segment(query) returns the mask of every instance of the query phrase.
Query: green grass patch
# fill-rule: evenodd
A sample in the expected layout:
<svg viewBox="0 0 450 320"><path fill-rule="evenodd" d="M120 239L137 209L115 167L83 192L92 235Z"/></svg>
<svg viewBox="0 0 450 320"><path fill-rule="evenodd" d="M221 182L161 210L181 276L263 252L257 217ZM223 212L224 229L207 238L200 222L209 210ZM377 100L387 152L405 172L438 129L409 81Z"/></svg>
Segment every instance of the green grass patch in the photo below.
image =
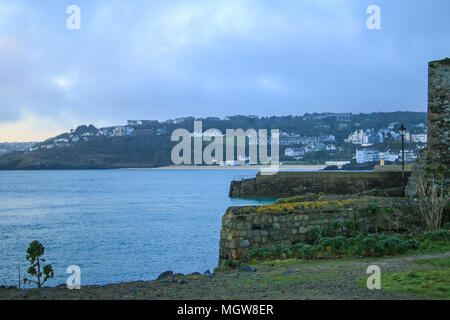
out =
<svg viewBox="0 0 450 320"><path fill-rule="evenodd" d="M432 266L446 268L450 268L450 257L445 257L443 258L435 258L423 259L415 261L415 263L420 264L430 265Z"/></svg>
<svg viewBox="0 0 450 320"><path fill-rule="evenodd" d="M259 276L241 277L235 280L235 282L245 286L260 287L266 287L272 285L283 285L295 283L300 282L310 282L324 280L335 279L339 277L339 274L335 273L301 273L296 271L292 271L288 274L284 274L283 271L278 270L276 271L270 271L266 272Z"/></svg>
<svg viewBox="0 0 450 320"><path fill-rule="evenodd" d="M428 298L444 300L450 300L450 268L445 268L447 269L428 271L416 270L408 272L384 274L381 277L381 282L382 290L415 295Z"/></svg>

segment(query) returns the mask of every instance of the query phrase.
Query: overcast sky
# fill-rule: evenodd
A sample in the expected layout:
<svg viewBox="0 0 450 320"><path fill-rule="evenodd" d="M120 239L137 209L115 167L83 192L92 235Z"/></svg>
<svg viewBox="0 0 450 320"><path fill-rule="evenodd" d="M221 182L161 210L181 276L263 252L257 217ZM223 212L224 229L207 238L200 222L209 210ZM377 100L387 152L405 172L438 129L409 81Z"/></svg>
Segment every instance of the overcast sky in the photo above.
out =
<svg viewBox="0 0 450 320"><path fill-rule="evenodd" d="M81 124L110 125L125 123L129 119L164 119L188 116L223 116L236 114L277 115L300 115L306 112L366 112L403 110L426 111L427 99L427 61L450 57L450 0L321 0L273 1L269 0L213 1L85 0L58 1L30 0L0 0L0 141L35 141L50 137ZM81 8L81 30L68 30L66 8L73 3ZM368 30L366 8L373 3L381 8L381 30Z"/></svg>

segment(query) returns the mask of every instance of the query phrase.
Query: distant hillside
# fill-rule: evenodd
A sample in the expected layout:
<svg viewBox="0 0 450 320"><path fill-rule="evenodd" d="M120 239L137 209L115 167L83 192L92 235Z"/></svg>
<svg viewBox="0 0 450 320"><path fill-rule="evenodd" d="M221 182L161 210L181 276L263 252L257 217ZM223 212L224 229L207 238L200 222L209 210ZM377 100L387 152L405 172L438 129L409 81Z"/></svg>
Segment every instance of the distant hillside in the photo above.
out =
<svg viewBox="0 0 450 320"><path fill-rule="evenodd" d="M23 151L27 150L35 145L35 142L4 142L0 142L0 156L3 155L17 151Z"/></svg>
<svg viewBox="0 0 450 320"><path fill-rule="evenodd" d="M421 123L426 123L427 114L423 112L394 112L390 113L352 114L306 114L302 116L284 116L262 117L237 115L228 117L224 119L214 118L195 119L191 117L162 122L154 121L129 121L129 126L104 128L99 129L92 126L81 126L72 131L44 141L25 151L18 151L0 156L0 170L66 169L102 169L136 167L157 167L171 164L171 149L177 143L170 141L171 133L178 128L185 128L192 133L194 120L203 120L203 131L213 127L225 133L226 129L278 129L283 132L288 132L306 136L334 135L338 144L343 143L350 133L358 129L368 129L373 128L377 130L395 122L404 123L407 128L412 128Z"/></svg>

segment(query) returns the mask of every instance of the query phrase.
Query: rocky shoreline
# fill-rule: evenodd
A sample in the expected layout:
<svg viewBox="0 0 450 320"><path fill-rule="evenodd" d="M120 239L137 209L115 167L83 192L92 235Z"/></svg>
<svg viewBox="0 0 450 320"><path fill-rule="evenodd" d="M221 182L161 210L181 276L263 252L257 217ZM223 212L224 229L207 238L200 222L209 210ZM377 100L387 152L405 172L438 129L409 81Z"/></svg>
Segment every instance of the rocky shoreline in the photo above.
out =
<svg viewBox="0 0 450 320"><path fill-rule="evenodd" d="M232 270L218 270L214 273L193 273L188 275L176 274L170 271L162 274L155 281L141 281L103 285L92 285L84 286L79 290L68 290L65 285L35 289L19 290L14 288L8 289L0 289L0 300L186 300L199 299L206 300L245 299L256 300L265 299L288 300L324 299L339 300L366 300L375 299L379 300L418 299L427 298L407 293L396 293L385 290L369 290L360 284L367 276L366 271L368 266L374 264L379 265L383 273L401 272L422 269L431 270L435 267L416 264L417 260L442 257L450 257L450 251L442 254L378 258L321 260L307 262L299 260L293 260L265 262L251 265Z"/></svg>

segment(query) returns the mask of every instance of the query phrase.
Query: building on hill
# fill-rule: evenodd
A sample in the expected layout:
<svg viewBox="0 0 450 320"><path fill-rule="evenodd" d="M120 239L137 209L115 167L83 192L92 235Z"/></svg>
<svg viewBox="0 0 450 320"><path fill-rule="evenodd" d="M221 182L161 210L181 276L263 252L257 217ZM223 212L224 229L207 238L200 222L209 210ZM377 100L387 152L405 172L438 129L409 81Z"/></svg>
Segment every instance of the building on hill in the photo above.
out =
<svg viewBox="0 0 450 320"><path fill-rule="evenodd" d="M380 156L378 151L374 150L369 150L363 149L365 150L356 150L356 161L358 164L362 164L362 163L379 161L380 160Z"/></svg>

